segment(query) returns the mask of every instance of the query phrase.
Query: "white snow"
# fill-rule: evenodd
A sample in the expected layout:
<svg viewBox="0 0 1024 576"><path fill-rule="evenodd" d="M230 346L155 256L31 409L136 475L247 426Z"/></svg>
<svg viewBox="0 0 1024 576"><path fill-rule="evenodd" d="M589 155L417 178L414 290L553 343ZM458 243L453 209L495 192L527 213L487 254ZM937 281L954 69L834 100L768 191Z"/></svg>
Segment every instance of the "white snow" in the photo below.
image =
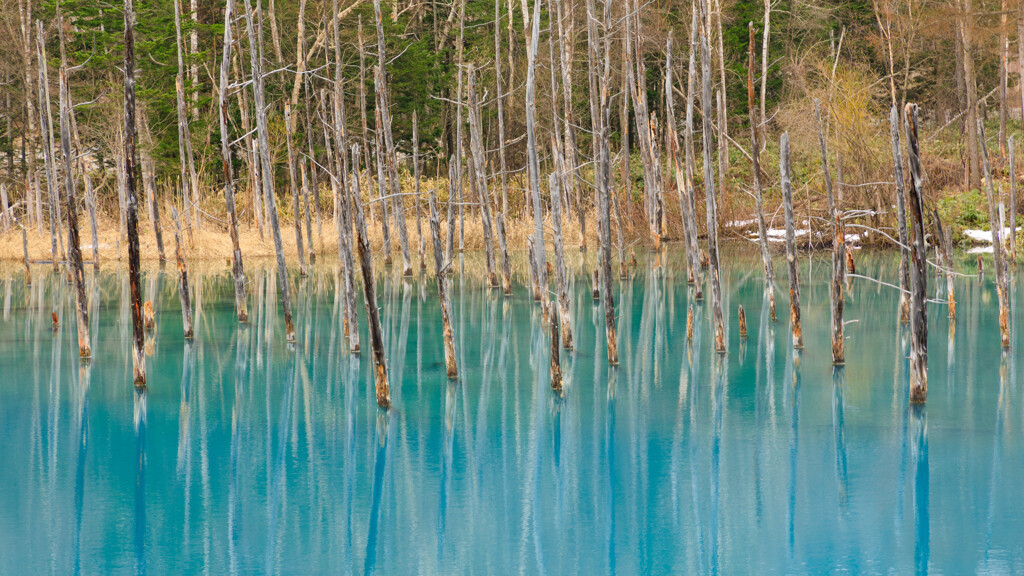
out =
<svg viewBox="0 0 1024 576"><path fill-rule="evenodd" d="M990 230L967 229L963 231L964 235L971 239L973 242L980 243L985 243L992 244L992 234ZM1000 235L1004 238L1008 237L1010 233L1010 227L1005 227ZM1021 230L1018 226L1017 231Z"/></svg>

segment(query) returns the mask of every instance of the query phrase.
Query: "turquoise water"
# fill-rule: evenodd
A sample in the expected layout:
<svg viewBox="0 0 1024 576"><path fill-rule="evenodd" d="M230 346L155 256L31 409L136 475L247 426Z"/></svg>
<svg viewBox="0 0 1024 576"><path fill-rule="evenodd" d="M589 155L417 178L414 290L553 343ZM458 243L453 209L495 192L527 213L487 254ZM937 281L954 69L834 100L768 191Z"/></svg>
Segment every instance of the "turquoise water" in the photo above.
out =
<svg viewBox="0 0 1024 576"><path fill-rule="evenodd" d="M944 304L930 304L928 406L908 407L906 337L899 325L895 290L854 279L847 306L847 367L832 369L828 331L828 258L802 257L805 349L798 357L789 349L786 278L780 274L779 322L768 323L757 254L732 247L723 257L730 352L722 362L714 355L708 301L698 307L695 340L686 343L687 290L681 253L670 252L662 272L650 272L643 257L632 279L617 285L621 366L610 370L604 355L603 315L590 297L588 274L574 261L572 321L578 350L564 356L565 398L556 398L549 388L548 333L521 282L510 300L481 286L479 258L470 255L453 281L452 300L461 379L450 383L445 376L436 285L432 278L405 280L379 270L378 285L394 406L387 414L376 408L367 350L359 358L346 353L334 291L334 262L316 265L310 279L293 278L298 344L287 347L270 263L248 263L251 327L236 325L228 270L195 275L196 341L184 342L174 269L144 273L143 296L154 301L158 324L148 357L149 389L143 396L132 390L126 275L110 270L90 279L94 360L83 368L78 358L71 289L38 266L31 289L16 268L5 270L0 288L0 574L138 573L621 574L1024 573L1024 510L1020 496L1024 465L1024 397L1014 351L1000 353L993 279L958 278L958 318L952 339ZM893 282L896 259L858 253L858 272ZM750 338L739 341L736 306L745 307ZM50 328L55 301L62 327ZM929 291L945 293L932 275Z"/></svg>

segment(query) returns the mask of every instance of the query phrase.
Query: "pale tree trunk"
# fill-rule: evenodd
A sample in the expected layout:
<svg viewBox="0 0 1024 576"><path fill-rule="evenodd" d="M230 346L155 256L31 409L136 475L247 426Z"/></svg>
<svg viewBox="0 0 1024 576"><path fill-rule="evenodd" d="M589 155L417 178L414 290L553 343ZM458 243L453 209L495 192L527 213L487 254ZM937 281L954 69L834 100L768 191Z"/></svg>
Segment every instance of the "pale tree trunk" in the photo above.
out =
<svg viewBox="0 0 1024 576"><path fill-rule="evenodd" d="M424 271L426 268L425 253L426 243L422 228L420 180L419 144L418 135L418 123L417 114L414 110L413 115L412 138L414 191L416 215L417 233L419 240L418 253L420 264L420 270Z"/></svg>
<svg viewBox="0 0 1024 576"><path fill-rule="evenodd" d="M490 196L488 192L482 133L480 104L477 99L476 90L475 71L471 62L469 69L468 93L469 103L470 145L477 191L480 204L486 267L489 285L493 288L499 287L493 250L492 231L490 208Z"/></svg>
<svg viewBox="0 0 1024 576"><path fill-rule="evenodd" d="M219 80L220 86L218 103L222 161L225 185L225 196L229 233L232 243L232 273L235 289L236 312L239 322L248 324L248 317L245 278L239 241L233 176L232 171L232 157L228 127L229 68L233 41L232 30L235 17L235 0L226 0L224 22L223 52Z"/></svg>
<svg viewBox="0 0 1024 576"><path fill-rule="evenodd" d="M910 386L910 402L915 403L925 402L927 393L927 334L928 330L926 309L927 285L926 262L926 242L923 221L923 204L922 177L918 143L918 107L914 104L908 104L905 110L905 126L909 155L909 164L912 182L909 192L910 219L913 232L913 247L911 251L912 288L911 305ZM995 247L997 269L999 264L999 246ZM991 184L989 184L989 197L991 206ZM987 153L983 155L987 165ZM993 237L997 235L994 228Z"/></svg>
<svg viewBox="0 0 1024 576"><path fill-rule="evenodd" d="M1009 265L1015 268L1017 259L1016 240L1016 202L1017 180L1015 168L1015 147L1014 136L1012 135L1008 139L1009 173L1010 186L1009 233Z"/></svg>
<svg viewBox="0 0 1024 576"><path fill-rule="evenodd" d="M277 23L275 5L275 0L268 0L268 14L270 22L272 44L276 60L274 62L283 62L280 37ZM259 15L260 19L262 20L262 14Z"/></svg>
<svg viewBox="0 0 1024 576"><path fill-rule="evenodd" d="M507 169L505 147L504 100L501 66L500 0L495 0L495 22L494 41L496 92L495 98L497 109L499 166L501 171L502 209L501 215L504 220L508 220L508 192ZM511 30L511 20L509 24ZM499 232L500 236L504 235Z"/></svg>
<svg viewBox="0 0 1024 576"><path fill-rule="evenodd" d="M296 181L295 166L296 159L294 154L291 124L291 105L286 100L284 108L289 187L291 191L293 219L295 234L300 276L306 276L307 274L302 233L301 209L298 186Z"/></svg>
<svg viewBox="0 0 1024 576"><path fill-rule="evenodd" d="M770 33L771 0L764 0L764 28L762 34L761 69L760 96L760 118L762 122L766 122L768 118L766 114L766 93L769 67L768 60ZM761 142L763 146L766 142L766 127L761 125Z"/></svg>
<svg viewBox="0 0 1024 576"><path fill-rule="evenodd" d="M444 253L441 242L440 227L434 190L429 190L430 224L436 277L438 284L438 289L442 320L442 329L446 370L448 378L453 379L457 378L458 373L451 316L451 307L446 270L446 265L443 261Z"/></svg>
<svg viewBox="0 0 1024 576"><path fill-rule="evenodd" d="M715 20L718 46L720 82L720 97L718 118L719 122L719 141L720 184L724 198L726 176L729 172L728 131L727 115L727 108L726 73L722 25L722 0L714 0L715 6Z"/></svg>
<svg viewBox="0 0 1024 576"><path fill-rule="evenodd" d="M706 218L707 226L709 266L716 351L720 354L726 353L721 287L719 272L719 260L717 230L717 216L712 153L713 139L713 131L711 121L712 108L709 36L706 0L701 0L701 5L703 26L700 38L701 48L702 88L702 107L703 135L702 140L704 171L704 182L707 210Z"/></svg>
<svg viewBox="0 0 1024 576"><path fill-rule="evenodd" d="M58 249L58 229L59 218L56 211L57 181L55 163L53 158L52 125L49 109L50 105L48 90L48 78L42 22L37 20L37 51L39 71L39 101L41 144L43 150L49 202L49 224L51 240L51 251L52 265L54 273L58 272L60 259Z"/></svg>
<svg viewBox="0 0 1024 576"><path fill-rule="evenodd" d="M554 0L556 7L560 67L562 83L563 111L563 157L566 173L566 196L575 202L580 230L580 252L586 252L586 205L582 191L577 185L577 168L579 164L577 148L577 139L572 101L572 72L574 17L575 3L571 0ZM567 212L572 206L567 206ZM568 24L564 23L568 19Z"/></svg>
<svg viewBox="0 0 1024 576"><path fill-rule="evenodd" d="M769 314L772 322L776 321L776 311L774 281L774 271L767 236L767 229L764 217L760 159L761 146L758 137L758 131L759 119L754 99L754 48L755 34L752 21L748 24L749 38L748 63L748 75L747 79L749 120L751 136L751 151L755 206L755 216L757 220L759 245L764 268L769 307Z"/></svg>
<svg viewBox="0 0 1024 576"><path fill-rule="evenodd" d="M260 0L257 0L255 14L251 8L249 0L245 0L246 29L250 45L250 55L252 71L252 88L255 106L261 168L263 179L263 191L274 241L282 303L283 307L287 342L292 343L296 341L292 315L289 282L277 214L272 171L273 167L269 153L269 132L267 124L263 68L262 23L260 17Z"/></svg>
<svg viewBox="0 0 1024 576"><path fill-rule="evenodd" d="M969 186L976 189L981 187L981 175L979 154L978 113L978 104L977 83L974 58L972 54L972 47L973 11L971 5L971 0L963 0L961 7L961 13L958 22L962 44L965 78L967 93L966 136L968 148Z"/></svg>
<svg viewBox="0 0 1024 576"><path fill-rule="evenodd" d="M933 215L938 242L941 252L946 275L946 286L948 306L948 317L951 321L951 328L955 325L956 311L955 286L954 282L955 278L955 264L953 257L952 241L950 235L945 231L938 213L937 209L933 207Z"/></svg>
<svg viewBox="0 0 1024 576"><path fill-rule="evenodd" d="M40 225L38 207L33 213L29 182L35 172L35 156L34 152L38 138L35 121L35 107L33 103L33 80L31 19L32 15L31 0L18 0L20 33L24 79L25 114L26 128L22 134L22 147L27 157L26 190L26 197L28 220L36 219L36 226Z"/></svg>
<svg viewBox="0 0 1024 576"><path fill-rule="evenodd" d="M359 258L364 290L364 297L369 329L370 343L374 366L376 399L379 407L388 410L391 402L386 359L384 353L384 345L378 307L376 297L375 282L372 267L372 254L361 204L358 177L354 176L351 180L354 188L351 200L356 232L356 242ZM359 166L358 144L353 149L353 164Z"/></svg>
<svg viewBox="0 0 1024 576"><path fill-rule="evenodd" d="M894 179L896 187L898 226L901 258L899 267L900 285L900 292L899 309L901 322L905 324L909 322L910 306L908 294L910 287L910 277L909 268L910 250L906 222L904 180L898 123L899 114L897 108L893 106L890 113L890 129L892 141L892 150L894 165Z"/></svg>
<svg viewBox="0 0 1024 576"><path fill-rule="evenodd" d="M183 324L184 337L187 341L193 339L194 333L192 307L187 267L184 257L184 252L182 244L182 235L180 219L176 209L172 206L172 217L175 227L175 250L176 262L179 274L179 293L181 305Z"/></svg>
<svg viewBox="0 0 1024 576"><path fill-rule="evenodd" d="M549 317L544 293L547 289L546 264L544 243L543 214L541 205L540 170L537 147L535 120L536 65L539 40L539 20L541 0L535 0L532 29L529 34L528 63L526 86L526 117L528 168L535 228L535 264L537 271L537 290L534 295L534 299L540 301L544 318Z"/></svg>
<svg viewBox="0 0 1024 576"><path fill-rule="evenodd" d="M566 174L564 167L559 166L549 177L549 188L551 192L551 212L553 235L552 241L555 258L556 281L558 293L558 313L552 315L554 324L561 324L562 341L566 350L573 350L573 339L569 304L567 271L565 261L561 225L561 199L560 182L571 177ZM561 159L557 159L555 164L562 164ZM555 335L557 342L557 331Z"/></svg>
<svg viewBox="0 0 1024 576"><path fill-rule="evenodd" d="M703 292L702 281L699 277L701 268L697 237L696 193L694 180L695 166L695 149L693 140L694 130L694 112L697 80L696 75L696 56L699 51L700 26L698 5L695 1L692 8L690 35L690 50L688 64L686 113L686 120L684 138L684 147L686 170L687 200L691 221L690 226L693 233L689 242L689 248L695 279L695 288L694 299L698 301L703 300Z"/></svg>
<svg viewBox="0 0 1024 576"><path fill-rule="evenodd" d="M140 153L140 157L144 188L147 199L149 214L157 245L159 261L164 262L165 258L159 204L156 193L155 165L151 156L146 148L152 148L153 144L147 116L143 113L139 119L142 125L144 146ZM90 216L93 228L94 258L98 259L95 214L95 195L90 190ZM86 173L86 181L87 187L92 188ZM76 128L76 142L78 137Z"/></svg>
<svg viewBox="0 0 1024 576"><path fill-rule="evenodd" d="M996 284L999 308L999 319L1001 343L1003 349L1007 350L1010 346L1009 307L1009 286L1007 269L1004 261L1003 252L1004 248L1002 234L1002 227L998 216L1001 202L1000 194L994 190L987 149L983 122L978 120L978 131L981 144L981 154L984 172L994 259ZM914 125L916 134L916 106L914 112ZM911 110L908 106L907 115ZM922 240L922 251L924 250Z"/></svg>
<svg viewBox="0 0 1024 576"><path fill-rule="evenodd" d="M1008 56L1007 20L1008 9L1006 0L1002 0L1001 4L1000 23L998 38L999 61L998 80L999 117L998 138L1001 155L1005 158L1007 151L1007 133L1006 129L1007 111L1007 92L1008 74L1007 70Z"/></svg>
<svg viewBox="0 0 1024 576"><path fill-rule="evenodd" d="M176 79L176 96L179 144L179 161L182 165L180 170L183 193L192 210L186 210L186 218L190 225L189 232L191 238L191 229L193 225L198 231L200 227L199 216L199 202L198 179L195 168L184 88L185 71L184 62L184 46L181 29L181 20L179 0L174 0L175 8L174 16L175 20L176 41L178 53L178 75Z"/></svg>
<svg viewBox="0 0 1024 576"><path fill-rule="evenodd" d="M71 117L73 112L65 51L62 13L58 4L57 11L57 21L60 34L61 62L59 86L61 147L63 152L64 164L65 200L67 210L68 230L68 253L75 292L77 328L80 358L85 359L91 357L91 351L88 316L88 301L85 285L81 250L80 246L76 200L74 165L74 156L71 140ZM4 220L6 224L6 194L4 194Z"/></svg>
<svg viewBox="0 0 1024 576"><path fill-rule="evenodd" d="M835 200L827 152L824 127L821 119L819 102L815 98L815 116L817 121L822 168L823 170L828 207L829 218L833 227L832 268L833 273L830 293L831 315L831 337L833 365L841 365L845 363L844 314L845 260L845 240L842 223L842 215Z"/></svg>
<svg viewBox="0 0 1024 576"><path fill-rule="evenodd" d="M354 353L360 352L360 343L357 319L358 315L355 299L355 273L352 232L353 228L353 214L350 207L360 201L358 194L353 198L349 197L348 140L343 82L344 80L341 59L338 1L333 0L333 17L332 27L334 41L335 67L334 94L333 108L334 112L334 132L336 147L335 167L339 175L337 182L339 188L335 196L335 219L339 240L339 256L344 277L347 309L346 318L346 335L349 340L350 350ZM359 169L359 158L355 156L353 169L357 174ZM325 132L325 141L329 139Z"/></svg>
<svg viewBox="0 0 1024 576"><path fill-rule="evenodd" d="M198 62L199 47L198 38L198 0L190 0L190 15L192 20L193 26L189 34L190 46L189 81L193 90L191 94L191 102L192 106L191 110L193 120L198 119L198 98L199 94L197 89L199 85Z"/></svg>
<svg viewBox="0 0 1024 576"><path fill-rule="evenodd" d="M803 349L803 340L800 309L800 297L799 276L795 243L795 235L793 218L792 189L790 176L789 141L788 131L782 135L780 142L780 170L785 216L786 238L786 256L788 268L790 299L790 306L793 349Z"/></svg>
<svg viewBox="0 0 1024 576"><path fill-rule="evenodd" d="M456 123L456 156L458 160L457 181L457 194L459 226L459 253L464 252L464 204L463 195L464 183L462 179L463 137L463 122L462 118L463 102L463 77L464 55L465 10L466 0L456 0L459 4L459 32L457 46L457 70ZM536 58L536 50L534 50L534 58Z"/></svg>
<svg viewBox="0 0 1024 576"><path fill-rule="evenodd" d="M137 171L136 166L135 87L134 62L134 33L135 18L133 0L124 0L124 142L125 186L127 193L127 222L129 266L130 304L132 318L133 338L133 380L136 388L145 388L146 378L144 344L145 338L142 314L142 305L139 268L140 264L138 229L136 182Z"/></svg>

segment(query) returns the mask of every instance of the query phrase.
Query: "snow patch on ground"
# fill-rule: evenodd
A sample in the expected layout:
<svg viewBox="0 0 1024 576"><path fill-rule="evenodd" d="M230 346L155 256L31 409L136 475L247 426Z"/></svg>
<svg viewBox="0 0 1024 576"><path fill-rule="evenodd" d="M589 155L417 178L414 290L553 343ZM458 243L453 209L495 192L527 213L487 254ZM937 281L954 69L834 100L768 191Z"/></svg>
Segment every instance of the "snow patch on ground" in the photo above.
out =
<svg viewBox="0 0 1024 576"><path fill-rule="evenodd" d="M750 219L748 220L734 220L729 222L724 226L731 228L743 228L752 225L757 221L754 219Z"/></svg>
<svg viewBox="0 0 1024 576"><path fill-rule="evenodd" d="M963 234L969 238L974 242L979 243L985 243L992 244L992 234L990 230L984 230L968 229L963 231ZM1006 239L1010 233L1010 228L1007 227L1003 229L1001 236ZM1022 229L1018 227L1017 230L1018 232Z"/></svg>
<svg viewBox="0 0 1024 576"><path fill-rule="evenodd" d="M981 246L972 248L967 251L967 254L989 254L994 253L994 249L992 245L988 246Z"/></svg>

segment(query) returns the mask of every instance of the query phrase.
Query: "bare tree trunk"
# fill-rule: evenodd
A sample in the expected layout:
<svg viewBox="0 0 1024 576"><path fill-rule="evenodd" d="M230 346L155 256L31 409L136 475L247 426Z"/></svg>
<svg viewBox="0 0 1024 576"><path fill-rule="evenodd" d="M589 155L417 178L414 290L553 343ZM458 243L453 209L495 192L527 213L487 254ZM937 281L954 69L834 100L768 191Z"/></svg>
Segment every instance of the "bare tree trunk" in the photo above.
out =
<svg viewBox="0 0 1024 576"><path fill-rule="evenodd" d="M681 146L676 128L677 122L675 114L674 95L673 35L670 30L666 43L665 86L666 129L675 176L675 182L682 221L684 246L686 247L687 279L688 284L693 284L695 280L696 269L690 248L691 242L695 237L696 233L690 226L692 215L688 213L689 208L686 189L687 184L685 167L682 157Z"/></svg>
<svg viewBox="0 0 1024 576"><path fill-rule="evenodd" d="M130 305L132 317L133 339L133 377L136 388L145 388L146 380L144 345L145 336L142 315L142 308L139 267L140 262L137 207L136 174L135 86L134 63L134 33L135 18L133 0L124 0L124 131L125 187L127 191L127 223L129 262Z"/></svg>
<svg viewBox="0 0 1024 576"><path fill-rule="evenodd" d="M160 218L159 202L156 193L155 166L151 156L145 147L152 148L153 143L148 123L148 119L144 113L140 119L144 136L144 146L140 154L144 190L146 195L150 218L157 245L159 260L164 263L165 256ZM95 195L91 188L90 180L87 175L86 184L89 189L90 215L93 232L94 258L98 267L98 239L96 235L95 204ZM76 142L78 137L76 127Z"/></svg>
<svg viewBox="0 0 1024 576"><path fill-rule="evenodd" d="M961 14L958 20L958 24L963 45L965 78L967 93L967 114L966 123L970 173L969 184L970 188L981 188L981 175L979 155L979 135L977 130L978 118L978 106L977 83L974 58L972 54L972 45L973 11L971 5L971 0L962 0Z"/></svg>
<svg viewBox="0 0 1024 576"><path fill-rule="evenodd" d="M263 225L263 214L261 186L262 179L258 154L258 146L253 142L249 106L246 90L242 89L239 93L240 101L239 106L242 123L242 128L245 134L244 139L246 152L245 157L249 170L248 179L252 204L253 220L260 240L264 240ZM246 78L243 67L239 66L239 79L244 82Z"/></svg>
<svg viewBox="0 0 1024 576"><path fill-rule="evenodd" d="M232 30L235 17L235 0L226 0L224 22L223 52L219 80L220 84L218 105L221 140L221 151L225 185L225 196L229 233L232 243L232 274L235 286L236 311L239 322L248 323L247 301L243 266L239 240L233 177L231 168L232 162L228 124L229 69L233 41Z"/></svg>
<svg viewBox="0 0 1024 576"><path fill-rule="evenodd" d="M178 54L178 75L176 79L176 87L179 146L179 161L181 165L181 177L184 196L191 205L191 214L186 209L186 218L190 225L190 238L193 225L197 230L201 228L199 217L199 202L198 177L196 172L192 147L184 89L185 70L184 65L184 46L182 36L179 0L174 0L174 11L176 39Z"/></svg>
<svg viewBox="0 0 1024 576"><path fill-rule="evenodd" d="M998 38L999 61L998 78L999 119L998 132L998 138L1001 155L1005 158L1007 151L1007 133L1006 129L1007 111L1007 93L1008 73L1007 69L1008 53L1007 24L1007 0L1001 0L1000 23Z"/></svg>
<svg viewBox="0 0 1024 576"><path fill-rule="evenodd" d="M23 247L23 263L25 268L26 282L26 286L32 286L32 280L29 260L26 228L24 225L20 225L21 231Z"/></svg>
<svg viewBox="0 0 1024 576"><path fill-rule="evenodd" d="M754 97L754 57L755 35L752 21L748 25L749 38L748 63L748 75L747 79L749 120L751 136L751 152L756 216L758 228L758 235L762 261L764 267L770 318L773 323L776 319L776 312L774 282L774 272L767 237L767 229L764 217L760 159L761 146L758 139L759 125Z"/></svg>
<svg viewBox="0 0 1024 576"><path fill-rule="evenodd" d="M715 21L717 36L720 81L718 115L719 166L721 191L724 199L726 176L729 172L728 123L726 118L727 112L727 92L725 58L723 38L722 15L722 0L713 0L715 4Z"/></svg>
<svg viewBox="0 0 1024 576"><path fill-rule="evenodd" d="M451 316L451 306L447 283L446 265L443 261L444 253L441 242L440 226L434 190L429 190L430 225L434 257L435 273L438 284L439 299L441 308L445 361L447 376L451 379L457 378L458 373Z"/></svg>
<svg viewBox="0 0 1024 576"><path fill-rule="evenodd" d="M1008 143L1010 194L1009 231L1009 263L1011 267L1016 267L1017 258L1016 237L1016 203L1017 181L1015 166L1015 147L1014 136L1010 135ZM1024 108L1021 113L1024 114Z"/></svg>
<svg viewBox="0 0 1024 576"><path fill-rule="evenodd" d="M717 218L712 151L713 139L713 130L711 122L712 108L709 33L707 25L708 20L706 0L701 0L702 19L704 23L700 37L702 69L702 107L703 133L702 142L704 166L704 182L707 210L708 249L716 352L723 355L726 351L719 271L719 260L717 230Z"/></svg>
<svg viewBox="0 0 1024 576"><path fill-rule="evenodd" d="M901 260L899 269L901 293L899 302L900 322L906 324L910 319L909 298L908 294L910 289L910 275L909 268L910 250L906 222L904 182L898 123L899 114L897 108L893 106L890 113L890 127L892 142L892 149L894 164L894 179L896 187L897 213Z"/></svg>
<svg viewBox="0 0 1024 576"><path fill-rule="evenodd" d="M998 193L994 190L988 155L983 122L978 120L978 132L981 144L981 154L985 179L992 239L995 270L995 276L999 308L999 320L1002 349L1006 350L1010 348L1009 317L1009 285L1007 271L1003 256L1004 248L1002 234L1002 227L998 216L1001 200ZM916 109L914 109L915 116L914 123L916 129ZM910 116L911 110L908 106L907 115Z"/></svg>
<svg viewBox="0 0 1024 576"><path fill-rule="evenodd" d="M421 211L420 171L419 150L418 127L417 113L414 110L413 115L412 137L414 190L417 230L417 234L419 239L418 252L421 272L426 270L425 252L426 246L426 241L423 233Z"/></svg>
<svg viewBox="0 0 1024 576"><path fill-rule="evenodd" d="M182 312L184 336L189 341L193 338L193 324L192 307L188 277L188 273L183 251L182 240L181 223L176 209L172 206L172 216L175 226L175 251L177 267L179 272L179 292Z"/></svg>
<svg viewBox="0 0 1024 576"><path fill-rule="evenodd" d="M373 189L372 173L369 166L372 156L372 148L370 143L367 117L366 84L365 72L366 68L366 55L361 14L358 19L359 60L360 64L359 77L360 82L359 86L358 97L360 104L360 110L362 134L362 149L366 149L366 174L370 178L369 187ZM387 230L386 205L382 204L380 208L382 212L383 228ZM387 261L390 262L390 243L389 239L386 243L387 255ZM374 222L374 211L372 205L369 210L370 222ZM336 49L336 60L340 60L340 49ZM352 168L358 173L359 165ZM337 34L335 44L338 45Z"/></svg>
<svg viewBox="0 0 1024 576"><path fill-rule="evenodd" d="M382 17L380 7L380 0L374 0L378 43L378 64L375 75L376 83L375 90L377 101L378 113L382 120L383 140L385 147L387 174L390 185L390 191L395 222L398 232L403 261L403 276L412 276L412 267L408 242L406 220L397 167L398 160L392 132L392 119L390 109L390 100L388 94L388 80L386 71L385 42Z"/></svg>
<svg viewBox="0 0 1024 576"><path fill-rule="evenodd" d="M562 372L560 362L559 339L559 314L553 314L550 329L550 366L551 388L557 393L561 394L562 390ZM566 349L572 349L570 344Z"/></svg>
<svg viewBox="0 0 1024 576"><path fill-rule="evenodd" d="M572 177L567 175L563 167L559 166L549 177L549 188L552 202L551 213L553 233L552 243L555 256L555 268L558 293L558 313L552 315L554 324L561 324L562 339L566 350L573 350L573 338L569 305L567 272L566 268L561 227L561 200L560 179L566 179ZM561 164L561 159L557 159L556 164Z"/></svg>
<svg viewBox="0 0 1024 576"><path fill-rule="evenodd" d="M770 35L770 26L771 6L772 0L764 0L764 28L762 34L761 66L760 101L760 113L759 117L762 122L767 122L766 107L766 93L769 67L768 64L768 58ZM766 126L760 126L762 144L766 143Z"/></svg>
<svg viewBox="0 0 1024 576"><path fill-rule="evenodd" d="M951 324L955 324L956 312L955 285L954 286L955 274L955 263L952 256L952 242L949 234L945 231L938 213L937 209L933 207L933 218L935 222L935 228L938 239L937 243L941 250L943 265L946 275L946 283L948 307L948 317L952 321Z"/></svg>
<svg viewBox="0 0 1024 576"><path fill-rule="evenodd" d="M610 53L611 35L610 27L612 23L611 8L611 0L603 0L603 25L606 31L602 51L597 47L597 18L594 0L587 0L588 26L588 45L595 63L600 63L603 69L601 74L599 115L596 124L595 136L598 140L599 156L597 160L598 204L601 250L600 259L603 303L604 309L608 360L610 365L618 365L618 358L614 303L612 284L610 212L611 164L609 139L611 107Z"/></svg>
<svg viewBox="0 0 1024 576"><path fill-rule="evenodd" d="M505 149L504 97L502 83L501 63L500 18L500 0L495 0L495 29L494 33L495 57L496 98L498 130L498 147L501 176L502 204L501 220L499 220L499 228L503 230L502 220L508 220L508 192L507 169ZM499 238L503 239L504 235L502 231L499 231ZM510 19L509 25L511 30L512 23ZM501 249L505 254L505 248Z"/></svg>
<svg viewBox="0 0 1024 576"><path fill-rule="evenodd" d="M790 295L790 305L793 345L794 349L803 349L803 339L800 315L800 292L793 218L792 189L790 176L789 141L788 132L784 132L780 140L780 171L785 215L786 237L786 255L788 267Z"/></svg>
<svg viewBox="0 0 1024 576"><path fill-rule="evenodd" d="M56 211L57 196L58 192L56 169L53 157L52 127L49 109L50 105L46 56L42 22L37 20L37 51L39 71L39 102L41 145L43 149L49 204L49 224L51 240L51 255L53 271L57 273L59 269L58 235L59 217Z"/></svg>
<svg viewBox="0 0 1024 576"><path fill-rule="evenodd" d="M538 291L534 295L534 299L540 301L544 317L548 318L547 300L543 295L547 288L546 265L540 183L540 171L537 148L535 117L536 66L539 38L539 21L541 0L535 0L532 29L530 32L528 54L528 69L526 85L526 116L528 168L532 198L536 245L535 258Z"/></svg>
<svg viewBox="0 0 1024 576"><path fill-rule="evenodd" d="M382 123L381 110L378 105L375 110L374 156L377 175L376 183L378 196L377 200L381 205L381 226L385 257L384 262L385 267L390 267L392 263L392 246L390 232L389 215L386 186L387 187L384 145L382 141Z"/></svg>
<svg viewBox="0 0 1024 576"><path fill-rule="evenodd" d="M913 248L911 252L912 294L910 365L910 402L921 403L926 400L927 390L927 335L928 329L926 307L927 288L926 259L926 242L923 221L923 201L922 178L918 142L918 108L916 104L908 104L905 110L905 126L908 145L910 171L913 185L909 189L910 220L913 232ZM991 206L991 184L989 184L990 204ZM983 157L987 163L987 154L983 153Z"/></svg>
<svg viewBox="0 0 1024 576"><path fill-rule="evenodd" d="M352 245L353 215L352 207L360 201L358 193L353 199L349 196L348 146L348 136L346 124L346 114L343 84L344 79L341 58L338 1L333 0L333 12L334 16L332 24L335 51L334 112L334 131L336 146L335 166L339 175L338 179L331 180L338 185L335 195L335 218L339 241L339 258L342 264L347 311L346 316L346 333L352 353L360 353L360 344L355 297L355 268ZM353 177L357 177L360 160L358 156L354 158ZM363 118L365 129L365 114Z"/></svg>
<svg viewBox="0 0 1024 576"><path fill-rule="evenodd" d="M307 272L302 234L302 213L295 171L295 159L292 140L291 117L291 107L289 102L284 101L284 109L286 140L289 186L291 190L293 219L295 234L300 276L306 276Z"/></svg>
<svg viewBox="0 0 1024 576"><path fill-rule="evenodd" d="M283 307L287 342L292 343L296 340L291 307L289 281L278 220L272 172L273 167L269 153L269 132L267 124L263 68L262 23L260 17L260 0L256 0L255 21L249 0L244 0L246 12L246 27L249 40L252 71L252 88L256 110L256 121L258 134L261 170L263 178L263 190L274 240L282 303Z"/></svg>
<svg viewBox="0 0 1024 576"><path fill-rule="evenodd" d="M268 14L270 22L272 44L276 60L274 62L282 62L283 60L281 46L280 35L278 30L275 7L275 0L268 0ZM258 16L262 21L262 13ZM257 5L257 9L259 10L259 5Z"/></svg>
<svg viewBox="0 0 1024 576"><path fill-rule="evenodd" d="M842 224L842 214L837 205L834 195L825 137L825 129L822 123L819 102L815 98L815 115L818 127L819 140L821 159L828 205L829 218L832 222L833 230L832 263L832 279L830 295L831 305L831 337L833 365L841 365L845 363L845 347L843 314L844 310L845 264L845 237Z"/></svg>
<svg viewBox="0 0 1024 576"><path fill-rule="evenodd" d="M627 72L626 84L633 105L637 142L640 149L644 175L645 207L649 232L650 248L654 252L660 249L661 237L661 222L659 209L661 192L660 180L661 172L660 162L657 161L656 142L647 105L646 88L646 71L639 42L642 37L639 16L631 14L626 16L625 53ZM629 11L636 12L635 2Z"/></svg>
<svg viewBox="0 0 1024 576"><path fill-rule="evenodd" d="M696 195L694 178L695 168L695 157L693 137L694 131L694 105L696 86L696 55L699 50L699 35L698 4L694 3L692 7L692 13L690 35L690 50L688 62L687 94L686 105L686 122L684 136L684 146L686 170L687 198L692 233L688 245L694 278L687 281L695 284L694 298L699 301L703 299L702 281L699 277L701 269L697 237L696 204Z"/></svg>
<svg viewBox="0 0 1024 576"><path fill-rule="evenodd" d="M198 38L198 28L199 24L198 15L198 0L190 0L190 15L193 26L189 33L190 41L190 49L189 80L193 90L191 94L192 112L193 121L198 118L198 89L199 85L198 62L199 49Z"/></svg>
<svg viewBox="0 0 1024 576"><path fill-rule="evenodd" d="M357 251L359 256L369 330L371 351L373 356L377 405L384 409L388 409L391 402L386 359L384 353L384 345L378 307L376 299L375 282L372 267L372 254L360 199L359 178L353 174L352 183L354 188L351 200L355 222ZM355 167L359 165L359 156L358 145L353 145L353 159Z"/></svg>
<svg viewBox="0 0 1024 576"><path fill-rule="evenodd" d="M488 191L482 133L480 104L477 98L476 90L475 71L471 62L469 68L468 94L469 102L470 145L478 195L480 204L486 267L489 285L493 288L499 288L493 251L493 240L490 209L490 195Z"/></svg>
<svg viewBox="0 0 1024 576"><path fill-rule="evenodd" d="M74 168L74 157L71 140L71 116L73 112L65 51L62 13L58 4L57 9L58 28L60 35L61 65L59 75L60 127L62 148L64 161L65 202L67 207L69 260L75 291L77 328L80 358L85 359L91 357L91 351L88 316L88 299L86 294L82 258L79 237ZM6 227L7 198L4 192L4 219Z"/></svg>

